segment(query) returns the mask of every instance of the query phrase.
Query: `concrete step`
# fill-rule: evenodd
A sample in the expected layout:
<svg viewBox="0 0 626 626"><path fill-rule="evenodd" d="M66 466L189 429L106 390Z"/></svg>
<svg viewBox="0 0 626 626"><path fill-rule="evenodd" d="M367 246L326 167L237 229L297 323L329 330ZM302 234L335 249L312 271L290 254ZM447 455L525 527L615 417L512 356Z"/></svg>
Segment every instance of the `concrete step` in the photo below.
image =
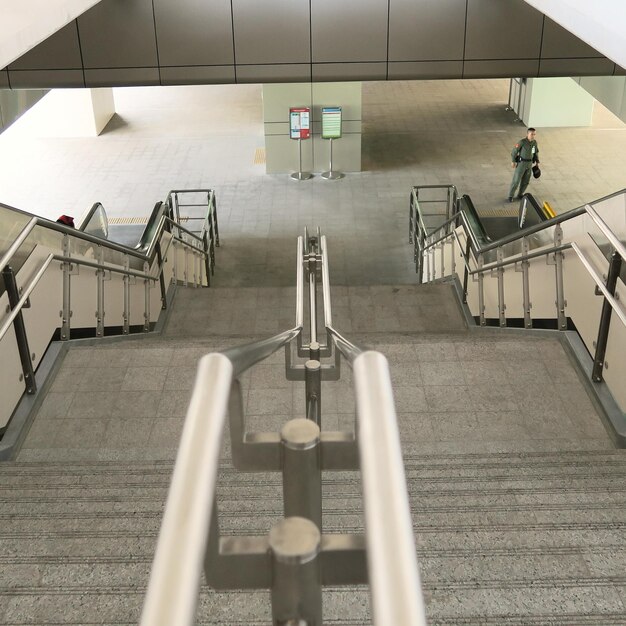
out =
<svg viewBox="0 0 626 626"><path fill-rule="evenodd" d="M555 453L439 455L408 455L405 461L417 546L430 624L623 624L626 559L625 454L616 450ZM0 467L0 624L132 624L138 621L172 467L171 462L50 464L15 462ZM242 474L225 466L220 469L220 525L225 534L265 533L282 515L282 482L278 473ZM202 587L197 624L265 624L271 619L268 592L216 592ZM360 480L356 471L324 474L324 523L326 532L363 532ZM325 624L369 624L369 593L366 587L325 589L324 594Z"/></svg>

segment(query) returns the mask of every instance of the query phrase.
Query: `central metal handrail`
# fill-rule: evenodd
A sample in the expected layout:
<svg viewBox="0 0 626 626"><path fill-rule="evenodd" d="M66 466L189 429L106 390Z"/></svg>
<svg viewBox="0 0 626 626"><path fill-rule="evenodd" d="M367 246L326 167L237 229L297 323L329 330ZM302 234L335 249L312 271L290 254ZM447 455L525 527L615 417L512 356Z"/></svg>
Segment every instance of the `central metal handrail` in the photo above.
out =
<svg viewBox="0 0 626 626"><path fill-rule="evenodd" d="M215 497L222 436L228 408L228 399L235 379L251 366L261 361L299 336L302 331L302 306L296 306L296 327L267 339L204 356L199 365L192 397L185 421L141 620L141 626L190 626L194 623L204 558L216 518ZM319 237L325 324L334 346L352 363L356 398L359 451L363 487L368 567L374 622L377 626L398 625L425 626L426 622L398 429L388 364L384 356L378 352L363 351L346 339L332 327L327 245L325 237ZM303 278L305 262L313 278L314 248L298 237L297 296L299 301L304 299Z"/></svg>

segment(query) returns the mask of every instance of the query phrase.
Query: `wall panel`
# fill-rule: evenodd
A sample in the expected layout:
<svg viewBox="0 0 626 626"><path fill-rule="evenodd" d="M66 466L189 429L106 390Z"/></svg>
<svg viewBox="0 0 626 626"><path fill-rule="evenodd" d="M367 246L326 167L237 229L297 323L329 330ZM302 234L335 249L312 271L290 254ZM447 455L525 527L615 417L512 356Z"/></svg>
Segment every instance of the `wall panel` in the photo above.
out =
<svg viewBox="0 0 626 626"><path fill-rule="evenodd" d="M175 0L104 0L14 63L7 72L0 73L0 87L39 88L84 86L81 73L86 76L86 86L275 82L298 82L472 78L523 76L582 76L624 74L623 70L543 15L523 0L305 0Z"/></svg>
<svg viewBox="0 0 626 626"><path fill-rule="evenodd" d="M158 66L152 0L107 0L98 4L78 18L78 25L85 68L154 67Z"/></svg>
<svg viewBox="0 0 626 626"><path fill-rule="evenodd" d="M76 22L72 22L32 49L9 66L9 70L71 69L82 69L82 62Z"/></svg>
<svg viewBox="0 0 626 626"><path fill-rule="evenodd" d="M309 0L291 0L287 2L273 2L270 8L266 2L256 0L233 0L233 15L236 63L262 65L276 63L309 63L311 59L310 48L310 15Z"/></svg>
<svg viewBox="0 0 626 626"><path fill-rule="evenodd" d="M542 58L584 57L602 57L603 55L552 20L546 16L543 34L542 47L541 52Z"/></svg>
<svg viewBox="0 0 626 626"><path fill-rule="evenodd" d="M154 8L159 56L161 66L226 65L234 64L231 4L230 0L175 0L154 0Z"/></svg>
<svg viewBox="0 0 626 626"><path fill-rule="evenodd" d="M413 62L390 62L388 65L388 78L391 80L403 80L445 78L451 79L463 77L463 63L460 59L459 61L435 61Z"/></svg>
<svg viewBox="0 0 626 626"><path fill-rule="evenodd" d="M258 83L307 82L311 82L311 68L310 64L270 64L266 65L237 65L237 83Z"/></svg>
<svg viewBox="0 0 626 626"><path fill-rule="evenodd" d="M114 68L112 69L91 69L85 70L85 83L87 87L128 86L148 86L160 84L158 68Z"/></svg>
<svg viewBox="0 0 626 626"><path fill-rule="evenodd" d="M235 82L235 71L233 65L224 65L222 66L192 66L170 67L162 67L160 71L161 81L161 85L178 85L201 84L227 84Z"/></svg>
<svg viewBox="0 0 626 626"><path fill-rule="evenodd" d="M2 69L4 70L0 70L0 89L8 89L9 87L9 82L8 73L6 69Z"/></svg>
<svg viewBox="0 0 626 626"><path fill-rule="evenodd" d="M578 59L542 59L539 68L539 76L562 76L580 76L584 75L591 76L595 76L610 75L614 67L614 63L608 59L602 58Z"/></svg>
<svg viewBox="0 0 626 626"><path fill-rule="evenodd" d="M311 0L312 61L317 63L332 62L358 62L387 61L388 0L343 0L339 3L335 0Z"/></svg>
<svg viewBox="0 0 626 626"><path fill-rule="evenodd" d="M66 87L70 88L77 87L81 88L85 86L83 73L82 69L53 70L48 69L46 70L17 70L9 71L10 82L13 89L26 89L34 87L42 89L60 87Z"/></svg>
<svg viewBox="0 0 626 626"><path fill-rule="evenodd" d="M483 0L468 0L467 25L465 52L465 59L526 59L539 57L543 19L543 15L523 1Z"/></svg>
<svg viewBox="0 0 626 626"><path fill-rule="evenodd" d="M528 77L534 77L538 75L539 67L539 61L534 58L529 60L496 60L474 61L468 61L464 62L463 78L497 78L495 77L510 78L511 76Z"/></svg>
<svg viewBox="0 0 626 626"><path fill-rule="evenodd" d="M440 0L436 2L429 0L390 0L389 19L389 61L438 60L451 60L462 59L464 39L466 11L466 0Z"/></svg>
<svg viewBox="0 0 626 626"><path fill-rule="evenodd" d="M386 80L387 64L383 62L379 63L335 63L313 64L312 71L312 81L356 81L379 80Z"/></svg>

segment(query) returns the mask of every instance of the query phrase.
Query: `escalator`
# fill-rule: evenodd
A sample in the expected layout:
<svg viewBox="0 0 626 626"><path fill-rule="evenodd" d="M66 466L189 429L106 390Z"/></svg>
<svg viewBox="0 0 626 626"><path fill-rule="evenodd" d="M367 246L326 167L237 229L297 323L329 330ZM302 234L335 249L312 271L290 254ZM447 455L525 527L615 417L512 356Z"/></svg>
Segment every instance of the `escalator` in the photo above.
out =
<svg viewBox="0 0 626 626"><path fill-rule="evenodd" d="M508 240L518 236L525 230L530 230L551 218L547 211L542 208L532 194L528 193L521 198L517 216L480 216L471 199L468 195L464 195L458 199L458 210L463 213L470 225L475 238L476 249L480 249L499 242L506 246L507 255L522 252L523 239ZM541 247L552 241L552 233L543 229L536 232L531 232L526 238L529 249ZM496 256L495 248L485 255L485 262L495 260Z"/></svg>
<svg viewBox="0 0 626 626"><path fill-rule="evenodd" d="M471 215L474 221L480 223L486 239L484 243L491 243L517 233L523 229L537 225L551 218L542 208L532 194L528 193L521 198L517 216L479 216L469 196L465 195L461 197L461 208Z"/></svg>
<svg viewBox="0 0 626 626"><path fill-rule="evenodd" d="M107 240L129 248L141 253L146 251L154 235L155 230L158 226L162 216L172 217L170 208L167 203L161 202L156 203L146 223L143 219L136 223L131 222L116 224L110 223L105 208L101 203L97 202L91 208L79 226L78 230L99 238Z"/></svg>

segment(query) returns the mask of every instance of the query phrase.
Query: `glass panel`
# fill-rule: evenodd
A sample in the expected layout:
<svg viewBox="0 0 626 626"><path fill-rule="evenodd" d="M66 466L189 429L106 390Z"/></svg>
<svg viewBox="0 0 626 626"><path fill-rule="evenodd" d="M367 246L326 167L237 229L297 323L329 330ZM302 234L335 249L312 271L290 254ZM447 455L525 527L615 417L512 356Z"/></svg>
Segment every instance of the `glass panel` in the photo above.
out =
<svg viewBox="0 0 626 626"><path fill-rule="evenodd" d="M109 233L108 220L106 212L103 206L98 202L92 209L85 223L81 225L80 230L91 235L108 240Z"/></svg>

